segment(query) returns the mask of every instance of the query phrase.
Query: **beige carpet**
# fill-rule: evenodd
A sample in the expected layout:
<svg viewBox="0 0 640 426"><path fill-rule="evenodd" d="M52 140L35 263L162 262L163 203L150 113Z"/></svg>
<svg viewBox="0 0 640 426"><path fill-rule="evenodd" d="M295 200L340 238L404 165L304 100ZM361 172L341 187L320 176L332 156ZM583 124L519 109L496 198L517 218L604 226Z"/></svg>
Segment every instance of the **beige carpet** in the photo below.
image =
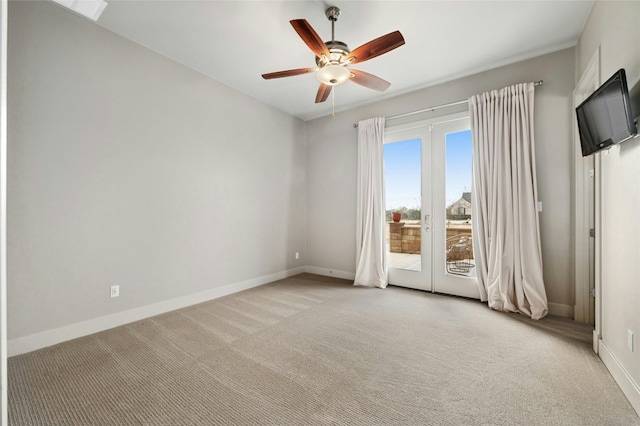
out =
<svg viewBox="0 0 640 426"><path fill-rule="evenodd" d="M340 280L304 274L261 287L9 359L9 416L11 425L305 425L310 424L375 425L640 425L640 420L598 357L590 349L590 329L564 319L550 318L534 322L520 316L495 312L478 302L399 288L377 289L355 288Z"/></svg>

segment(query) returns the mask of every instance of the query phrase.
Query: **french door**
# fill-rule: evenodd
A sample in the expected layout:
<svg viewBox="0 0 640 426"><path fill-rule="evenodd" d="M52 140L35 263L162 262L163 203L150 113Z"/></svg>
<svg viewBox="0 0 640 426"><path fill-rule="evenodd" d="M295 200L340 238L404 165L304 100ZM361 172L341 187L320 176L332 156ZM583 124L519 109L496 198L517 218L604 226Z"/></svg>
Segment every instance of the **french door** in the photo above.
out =
<svg viewBox="0 0 640 426"><path fill-rule="evenodd" d="M405 125L388 127L385 132L384 158L385 166L385 193L387 213L386 236L389 271L389 284L473 298L479 298L471 238L472 231L471 178L471 135L468 114L464 113Z"/></svg>

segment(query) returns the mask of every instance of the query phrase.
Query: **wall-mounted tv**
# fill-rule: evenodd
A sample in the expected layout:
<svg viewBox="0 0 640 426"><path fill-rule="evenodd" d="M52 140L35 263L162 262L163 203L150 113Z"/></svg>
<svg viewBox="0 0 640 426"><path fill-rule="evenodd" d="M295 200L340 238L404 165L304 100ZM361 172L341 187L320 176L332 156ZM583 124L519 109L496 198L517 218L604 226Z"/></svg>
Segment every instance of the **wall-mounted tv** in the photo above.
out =
<svg viewBox="0 0 640 426"><path fill-rule="evenodd" d="M576 109L577 118L581 147L583 156L587 156L618 143L625 141L637 134L637 128L633 118L625 70L620 69L582 103Z"/></svg>

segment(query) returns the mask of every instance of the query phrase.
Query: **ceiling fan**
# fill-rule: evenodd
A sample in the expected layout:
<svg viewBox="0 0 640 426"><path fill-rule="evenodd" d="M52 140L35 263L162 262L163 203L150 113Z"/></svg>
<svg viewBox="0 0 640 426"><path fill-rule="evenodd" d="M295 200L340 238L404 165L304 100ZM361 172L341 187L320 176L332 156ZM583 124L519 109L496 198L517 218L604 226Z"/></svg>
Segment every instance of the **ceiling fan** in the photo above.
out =
<svg viewBox="0 0 640 426"><path fill-rule="evenodd" d="M400 31L395 31L375 39L351 51L345 43L334 39L334 26L340 14L340 8L333 6L326 9L325 15L331 21L332 31L331 41L324 42L308 22L304 19L291 20L290 22L294 29L310 49L316 56L316 67L294 69L264 74L261 76L265 79L281 78L315 72L320 84L316 96L315 103L325 102L331 92L333 87L349 80L368 88L380 91L384 91L389 87L390 83L374 75L361 71L349 68L350 65L363 62L388 52L406 43Z"/></svg>

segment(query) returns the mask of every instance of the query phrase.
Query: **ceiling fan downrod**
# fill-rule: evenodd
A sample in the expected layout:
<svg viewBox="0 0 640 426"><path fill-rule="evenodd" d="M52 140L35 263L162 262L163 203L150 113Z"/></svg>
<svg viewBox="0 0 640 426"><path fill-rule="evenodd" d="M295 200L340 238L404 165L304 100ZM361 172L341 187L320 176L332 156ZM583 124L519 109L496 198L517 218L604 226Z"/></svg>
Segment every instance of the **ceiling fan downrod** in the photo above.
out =
<svg viewBox="0 0 640 426"><path fill-rule="evenodd" d="M329 57L325 58L317 57L316 62L321 68L330 65L336 65L343 66L347 64L343 61L350 52L350 51L345 42L335 40L335 23L340 15L341 12L339 8L335 6L331 6L326 9L325 14L327 18L331 21L331 40L323 43L327 46L330 53Z"/></svg>
<svg viewBox="0 0 640 426"><path fill-rule="evenodd" d="M332 7L327 8L325 12L325 13L327 17L331 22L331 42L335 42L335 33L334 29L335 23L340 15L340 10L339 8L335 6L330 6Z"/></svg>

